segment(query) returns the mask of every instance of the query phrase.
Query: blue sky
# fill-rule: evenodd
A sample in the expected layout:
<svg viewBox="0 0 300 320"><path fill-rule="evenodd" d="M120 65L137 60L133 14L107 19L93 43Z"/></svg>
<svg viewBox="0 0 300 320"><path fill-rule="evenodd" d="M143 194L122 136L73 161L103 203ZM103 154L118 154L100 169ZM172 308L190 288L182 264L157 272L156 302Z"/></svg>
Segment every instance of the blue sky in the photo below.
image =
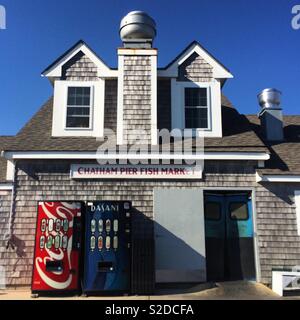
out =
<svg viewBox="0 0 300 320"><path fill-rule="evenodd" d="M300 0L179 0L71 0L0 0L0 5L5 6L7 15L7 30L0 30L0 135L14 135L48 98L52 93L52 88L47 79L40 77L40 72L80 39L84 40L111 66L117 66L116 48L122 44L118 34L120 19L130 10L145 10L156 20L158 32L155 45L159 50L159 66L165 66L192 41L197 40L232 72L235 78L228 81L223 92L229 97L239 111L246 114L257 113L259 109L256 96L259 91L266 87L276 87L283 92L283 107L286 114L300 114L300 30L295 30L291 27L292 7L296 4L300 4Z"/></svg>

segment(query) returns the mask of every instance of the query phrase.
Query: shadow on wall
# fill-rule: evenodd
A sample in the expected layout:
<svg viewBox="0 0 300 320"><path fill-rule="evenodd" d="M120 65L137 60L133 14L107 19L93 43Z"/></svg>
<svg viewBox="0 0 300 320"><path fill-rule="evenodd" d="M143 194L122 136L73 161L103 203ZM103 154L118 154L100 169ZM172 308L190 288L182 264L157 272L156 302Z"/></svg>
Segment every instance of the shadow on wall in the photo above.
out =
<svg viewBox="0 0 300 320"><path fill-rule="evenodd" d="M134 235L133 244L133 252L134 262L132 266L132 275L133 293L143 293L151 291L154 293L155 289L156 276L155 271L157 269L161 270L161 275L167 278L163 281L169 284L180 282L180 279L176 280L175 276L177 272L180 277L187 276L196 278L200 276L203 277L203 272L205 272L205 258L183 241L175 235L156 222L146 216L133 206L133 222L132 230ZM194 268L189 270L190 264L199 266L198 270ZM200 281L194 281L194 285L200 283ZM173 278L173 282L167 280ZM190 275L186 274L190 271Z"/></svg>
<svg viewBox="0 0 300 320"><path fill-rule="evenodd" d="M294 191L300 188L295 184L286 184L274 183L276 184L270 183L259 183L277 198L279 198L287 204L287 206L293 206L294 204ZM271 200L270 203L274 203L275 200ZM283 211L282 214L284 211L284 207L281 206Z"/></svg>

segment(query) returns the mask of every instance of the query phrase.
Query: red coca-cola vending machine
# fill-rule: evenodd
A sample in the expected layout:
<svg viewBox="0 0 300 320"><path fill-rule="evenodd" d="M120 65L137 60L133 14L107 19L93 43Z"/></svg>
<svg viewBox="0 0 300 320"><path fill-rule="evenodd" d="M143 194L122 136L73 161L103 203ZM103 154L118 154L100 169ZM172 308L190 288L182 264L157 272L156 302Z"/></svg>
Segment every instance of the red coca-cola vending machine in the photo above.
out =
<svg viewBox="0 0 300 320"><path fill-rule="evenodd" d="M36 232L32 284L32 293L35 298L38 294L65 293L76 293L80 291L80 262L82 233L81 231L82 225L81 221L84 207L81 202L38 202L38 211Z"/></svg>

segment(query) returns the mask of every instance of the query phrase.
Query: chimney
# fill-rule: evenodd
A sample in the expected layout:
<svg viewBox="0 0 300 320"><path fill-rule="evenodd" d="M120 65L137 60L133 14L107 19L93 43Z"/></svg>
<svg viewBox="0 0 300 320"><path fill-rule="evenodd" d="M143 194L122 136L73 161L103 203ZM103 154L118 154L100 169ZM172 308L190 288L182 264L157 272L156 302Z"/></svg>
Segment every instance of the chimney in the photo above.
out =
<svg viewBox="0 0 300 320"><path fill-rule="evenodd" d="M284 139L283 128L283 118L282 109L280 105L281 103L281 92L275 89L271 88L270 89L266 89L261 92L258 96L258 100L260 105L262 109L259 115L264 136L266 140L271 141L281 141Z"/></svg>
<svg viewBox="0 0 300 320"><path fill-rule="evenodd" d="M152 47L153 41L156 35L156 23L147 13L140 11L134 11L129 13L122 19L120 27L120 36L123 43L123 47L118 49L118 68L119 72L118 79L118 115L117 138L118 144L132 144L138 138L140 144L147 145L153 145L157 144L157 50Z"/></svg>

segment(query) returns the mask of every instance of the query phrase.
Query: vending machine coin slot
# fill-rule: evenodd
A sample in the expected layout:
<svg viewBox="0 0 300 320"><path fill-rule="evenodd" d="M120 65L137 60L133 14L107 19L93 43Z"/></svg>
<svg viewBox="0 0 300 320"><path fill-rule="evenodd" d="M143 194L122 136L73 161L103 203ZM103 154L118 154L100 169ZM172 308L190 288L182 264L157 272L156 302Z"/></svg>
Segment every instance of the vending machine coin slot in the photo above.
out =
<svg viewBox="0 0 300 320"><path fill-rule="evenodd" d="M80 216L76 216L78 217L74 217L73 222L73 238L72 249L75 250L80 250L81 248L81 232L82 228L81 224L81 220Z"/></svg>

